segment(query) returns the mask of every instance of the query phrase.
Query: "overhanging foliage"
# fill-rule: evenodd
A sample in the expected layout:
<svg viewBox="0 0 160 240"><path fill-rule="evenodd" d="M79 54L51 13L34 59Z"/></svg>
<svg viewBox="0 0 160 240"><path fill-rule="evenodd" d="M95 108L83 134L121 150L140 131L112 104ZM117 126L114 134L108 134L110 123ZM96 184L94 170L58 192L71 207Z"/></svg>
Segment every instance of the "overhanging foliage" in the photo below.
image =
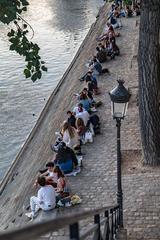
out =
<svg viewBox="0 0 160 240"><path fill-rule="evenodd" d="M36 81L36 80L41 78L42 74L42 71L47 71L47 69L44 64L46 63L43 61L41 61L41 56L40 58L39 51L40 49L38 45L29 40L28 39L27 35L30 30L34 33L34 32L31 26L22 18L21 14L26 11L27 11L27 7L30 3L26 0L0 0L0 21L5 24L9 25L11 23L15 24L14 25L14 26L8 33L9 40L11 44L10 46L10 50L12 51L16 51L19 55L24 56L26 62L26 66L24 70L25 77L27 78L31 77L32 81Z"/></svg>

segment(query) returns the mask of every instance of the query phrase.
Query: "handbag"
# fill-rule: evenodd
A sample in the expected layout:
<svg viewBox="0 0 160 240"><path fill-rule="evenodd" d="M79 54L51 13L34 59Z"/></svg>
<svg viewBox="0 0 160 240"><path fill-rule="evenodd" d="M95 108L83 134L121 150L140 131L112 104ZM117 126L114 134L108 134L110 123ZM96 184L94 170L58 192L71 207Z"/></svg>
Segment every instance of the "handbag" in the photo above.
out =
<svg viewBox="0 0 160 240"><path fill-rule="evenodd" d="M93 137L92 133L88 130L85 134L85 142L88 142L92 143L93 141Z"/></svg>

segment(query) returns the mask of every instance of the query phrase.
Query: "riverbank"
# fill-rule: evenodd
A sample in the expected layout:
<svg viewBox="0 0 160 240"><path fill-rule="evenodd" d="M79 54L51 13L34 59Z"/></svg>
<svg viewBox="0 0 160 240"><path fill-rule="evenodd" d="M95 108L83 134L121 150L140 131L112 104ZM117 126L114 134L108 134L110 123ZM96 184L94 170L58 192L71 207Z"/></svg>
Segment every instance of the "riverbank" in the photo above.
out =
<svg viewBox="0 0 160 240"><path fill-rule="evenodd" d="M139 127L138 100L138 68L137 59L139 28L139 17L123 18L123 28L120 30L121 36L116 40L121 52L120 56L111 61L105 62L102 66L110 69L110 75L105 74L98 78L99 85L101 89L101 94L96 97L104 103L98 110L101 121L102 134L95 136L93 144L88 144L83 147L83 151L85 154L83 162L84 167L82 171L78 176L69 178L73 192L78 194L82 199L82 203L74 207L50 211L49 213L41 212L37 221L54 218L56 215L78 211L110 205L116 204L117 179L116 152L116 122L112 119L110 111L110 99L108 92L116 86L117 75L121 77L125 80L125 86L129 87L132 94L129 104L127 116L122 123L121 131L122 163L122 177L124 212L124 225L128 233L128 240L160 240L160 235L159 231L160 225L159 221L160 207L160 192L159 188L160 174L160 169L156 168L144 167L142 163L142 156L141 141ZM15 168L15 177L10 176L9 181L0 197L1 207L0 213L2 230L25 225L27 221L24 215L29 202L30 196L36 191L32 187L33 182L38 169L42 167L46 161L52 159L52 154L50 148L50 143L54 141L54 133L66 116L66 110L70 109L74 104L72 97L73 92L78 92L84 85L77 80L85 70L84 64L94 51L96 44L95 38L102 32L105 21L105 12L108 10L106 5L102 11L99 18L96 23L76 60L46 112L38 130L30 141ZM65 229L57 233L49 233L40 239L53 240L67 240L68 231ZM88 223L87 221L80 222L85 227Z"/></svg>
<svg viewBox="0 0 160 240"><path fill-rule="evenodd" d="M34 192L33 183L37 173L37 170L43 168L46 162L53 158L53 154L50 148L51 143L55 142L55 132L66 117L66 111L74 106L73 97L73 93L81 91L82 85L78 80L86 70L85 65L86 61L91 57L96 46L96 37L100 35L106 21L106 14L108 11L108 6L106 5L101 9L98 20L92 25L91 29L86 37L74 59L55 90L49 99L34 128L5 177L2 181L0 187L0 192L1 194L0 199L2 207L0 212L1 220L2 218L1 228L12 227L15 225L23 225L25 222L22 217L17 217L22 214L23 210L28 204L29 198ZM13 219L17 218L16 221ZM12 209L9 207L12 206Z"/></svg>

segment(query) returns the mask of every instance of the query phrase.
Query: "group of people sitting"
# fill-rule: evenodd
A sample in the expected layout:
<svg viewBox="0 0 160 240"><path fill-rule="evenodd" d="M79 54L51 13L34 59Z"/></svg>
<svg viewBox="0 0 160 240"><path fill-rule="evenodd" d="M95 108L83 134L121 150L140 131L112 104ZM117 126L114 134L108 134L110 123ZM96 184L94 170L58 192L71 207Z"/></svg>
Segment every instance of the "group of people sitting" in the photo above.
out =
<svg viewBox="0 0 160 240"><path fill-rule="evenodd" d="M138 16L140 15L140 1L135 1L133 5L132 2L132 0L128 1L128 4L123 7L122 6L122 0L116 0L117 3L116 4L112 4L111 11L109 13L108 19L109 23L111 23L114 29L122 27L121 17L131 17L135 15Z"/></svg>
<svg viewBox="0 0 160 240"><path fill-rule="evenodd" d="M66 176L74 171L79 170L82 165L83 154L81 149L86 142L93 142L93 136L100 133L100 119L96 112L98 108L102 103L95 100L95 95L100 93L98 85L97 76L109 72L107 68L103 68L101 64L106 62L111 50L114 55L119 55L119 49L116 43L116 38L118 34L114 32L114 28L111 22L107 22L104 33L98 39L96 50L96 55L92 58L87 66L89 71L80 79L85 85L80 93L73 94L76 99L77 103L72 110L66 111L66 118L61 127L59 132L56 132L57 138L56 143L51 144L51 148L56 154L53 160L47 163L44 169L39 171L39 175L34 184L39 186L38 195L30 198L31 213L26 213L26 216L32 219L36 217L39 209L43 209L45 211L50 210L58 206L70 206L77 197L76 202L80 204L81 200L77 195L76 197L71 195L71 191L68 180ZM119 6L114 5L114 9L113 11L113 4L111 10L117 17L117 9Z"/></svg>
<svg viewBox="0 0 160 240"><path fill-rule="evenodd" d="M39 209L41 209L45 211L50 210L58 206L70 206L72 203L74 197L74 201L76 197L71 195L71 191L67 177L65 175L79 168L81 164L82 155L81 151L81 147L85 142L85 135L86 131L90 129L91 124L96 127L94 124L96 118L98 120L97 124L99 124L99 118L97 115L91 114L90 109L87 104L85 105L87 98L83 96L83 98L79 97L79 103L75 108L74 106L73 112L67 110L67 119L63 123L59 132L57 140L55 144L51 145L52 150L56 153L54 160L47 163L44 169L39 171L40 173L34 184L36 186L40 186L37 197L31 197L30 202L31 212L26 214L26 216L32 219L36 217ZM77 195L78 201L75 202L80 204L80 200ZM92 131L96 130L94 126Z"/></svg>

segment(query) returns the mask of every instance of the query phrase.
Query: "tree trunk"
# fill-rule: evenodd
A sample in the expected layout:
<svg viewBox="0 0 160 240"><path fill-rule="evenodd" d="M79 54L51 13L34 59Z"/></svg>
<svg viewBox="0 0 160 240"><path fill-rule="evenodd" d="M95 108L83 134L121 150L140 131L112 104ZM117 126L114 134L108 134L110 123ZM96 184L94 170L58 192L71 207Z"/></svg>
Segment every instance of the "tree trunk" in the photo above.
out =
<svg viewBox="0 0 160 240"><path fill-rule="evenodd" d="M160 165L160 40L160 0L142 0L141 3L142 10L141 11L140 32L139 43L139 105L140 123L141 131L142 145L144 156L144 163L151 165Z"/></svg>

